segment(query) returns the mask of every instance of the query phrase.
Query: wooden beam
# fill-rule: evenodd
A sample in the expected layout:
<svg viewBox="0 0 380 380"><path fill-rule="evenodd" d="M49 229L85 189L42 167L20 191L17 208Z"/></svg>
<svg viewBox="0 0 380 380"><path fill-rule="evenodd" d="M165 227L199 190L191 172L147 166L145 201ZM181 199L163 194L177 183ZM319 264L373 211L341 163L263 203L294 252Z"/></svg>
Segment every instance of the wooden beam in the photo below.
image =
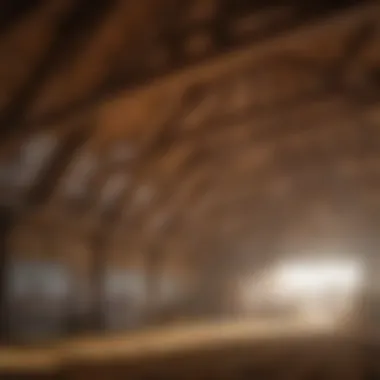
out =
<svg viewBox="0 0 380 380"><path fill-rule="evenodd" d="M54 156L39 176L35 182L35 184L28 193L24 202L27 207L36 206L45 202L51 195L59 182L62 175L66 170L72 159L74 152L84 145L90 136L90 127L85 127L83 128L79 128L73 131L66 137L61 145L57 150Z"/></svg>
<svg viewBox="0 0 380 380"><path fill-rule="evenodd" d="M0 37L9 31L8 30L16 25L42 4L46 3L46 1L38 0L21 1L19 0L4 0L0 5Z"/></svg>
<svg viewBox="0 0 380 380"><path fill-rule="evenodd" d="M225 11L221 10L220 15L206 22L201 29L207 31L213 36L214 48L206 49L205 53L195 58L182 55L180 60L175 61L171 60L163 70L158 72L146 70L137 71L137 76L131 75L131 71L127 68L125 72L116 76L110 74L104 82L87 96L45 114L33 120L18 120L16 129L13 124L5 121L12 121L12 117L18 113L20 108L16 101L2 120L7 132L4 136L9 137L22 128L26 129L41 128L41 125L50 125L97 106L105 100L110 98L127 89L134 89L158 77L165 76L195 63L200 63L214 58L223 53L246 45L271 39L284 32L293 32L308 23L323 19L348 3L343 3L338 6L318 9L305 9L293 17L288 18L283 22L276 23L276 27L262 30L258 33L254 33L251 37L243 41L230 40L227 35L223 37L229 31L222 28L222 24L227 16ZM61 46L61 50L70 49L67 45L67 37L61 36L62 41L54 45ZM31 98L31 93L34 97L36 92L28 90L22 94L30 92L29 96L20 95L20 99ZM183 39L189 37L189 32L177 30ZM231 12L227 21L231 21L239 13ZM170 47L175 45L166 38L163 43ZM53 49L52 55L56 57L58 48ZM58 58L50 58L45 60L50 63ZM185 40L179 41L181 51ZM200 31L197 25L193 32ZM49 75L43 74L44 79ZM34 88L35 78L32 83ZM45 68L40 71L46 72ZM225 39L225 43L220 42Z"/></svg>
<svg viewBox="0 0 380 380"><path fill-rule="evenodd" d="M114 1L88 0L82 0L78 2L74 0L74 5L69 10L62 18L55 37L50 47L45 53L40 62L20 89L0 116L0 130L4 139L14 134L20 127L30 104L35 97L39 95L39 90L43 85L60 66L74 55L78 48L77 38L83 39L83 36L92 31L104 18L107 10L113 6Z"/></svg>

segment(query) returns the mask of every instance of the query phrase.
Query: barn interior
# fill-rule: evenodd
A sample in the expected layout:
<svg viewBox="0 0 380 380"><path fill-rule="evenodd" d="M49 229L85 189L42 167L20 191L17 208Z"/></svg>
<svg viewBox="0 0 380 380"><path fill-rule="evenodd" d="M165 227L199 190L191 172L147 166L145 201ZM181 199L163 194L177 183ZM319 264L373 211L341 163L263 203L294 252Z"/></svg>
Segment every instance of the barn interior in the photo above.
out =
<svg viewBox="0 0 380 380"><path fill-rule="evenodd" d="M29 379L274 379L380 379L379 351L380 313L379 253L380 236L380 1L338 0L324 1L276 0L2 0L0 10L0 379Z"/></svg>

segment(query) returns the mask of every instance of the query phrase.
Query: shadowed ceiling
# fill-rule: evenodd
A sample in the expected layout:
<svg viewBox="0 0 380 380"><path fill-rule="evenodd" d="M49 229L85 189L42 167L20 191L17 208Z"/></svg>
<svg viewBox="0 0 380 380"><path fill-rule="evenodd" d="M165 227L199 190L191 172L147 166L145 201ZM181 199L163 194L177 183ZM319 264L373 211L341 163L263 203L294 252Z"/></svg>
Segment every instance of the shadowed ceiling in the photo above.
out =
<svg viewBox="0 0 380 380"><path fill-rule="evenodd" d="M254 41L260 41L307 23L355 3L351 1L316 2L276 1L269 2L237 0L178 1L174 0L127 2L118 0L104 1L18 1L2 1L2 15L0 48L2 59L0 70L2 81L2 88L0 96L2 136L15 134L18 130L43 124L53 124L96 106L123 90L144 84L157 77L211 58L219 54Z"/></svg>

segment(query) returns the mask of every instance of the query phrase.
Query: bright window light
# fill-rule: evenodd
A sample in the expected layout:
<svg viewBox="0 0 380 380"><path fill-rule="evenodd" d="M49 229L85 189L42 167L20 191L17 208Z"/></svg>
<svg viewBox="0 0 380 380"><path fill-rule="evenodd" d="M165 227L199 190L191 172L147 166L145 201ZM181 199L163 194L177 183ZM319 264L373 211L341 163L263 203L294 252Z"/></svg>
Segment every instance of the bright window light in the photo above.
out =
<svg viewBox="0 0 380 380"><path fill-rule="evenodd" d="M296 262L284 264L278 268L274 275L274 280L278 289L281 293L285 293L289 295L301 295L305 293L309 295L328 292L352 292L360 285L362 276L361 269L354 261L332 261L314 262Z"/></svg>

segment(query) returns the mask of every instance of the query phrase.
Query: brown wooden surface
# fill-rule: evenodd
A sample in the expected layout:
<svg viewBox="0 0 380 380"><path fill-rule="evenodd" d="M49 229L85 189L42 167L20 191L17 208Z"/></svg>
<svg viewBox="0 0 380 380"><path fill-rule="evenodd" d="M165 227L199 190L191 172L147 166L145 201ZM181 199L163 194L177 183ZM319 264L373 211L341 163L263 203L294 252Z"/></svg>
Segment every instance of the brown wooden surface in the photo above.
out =
<svg viewBox="0 0 380 380"><path fill-rule="evenodd" d="M376 330L379 207L380 143L379 80L380 56L380 9L377 1L318 10L294 4L233 10L223 2L206 1L194 14L175 2L161 8L151 2L97 2L89 14L86 2L58 1L43 3L22 17L9 7L14 23L0 27L1 80L0 123L2 128L0 177L2 293L3 344L57 342L74 336L95 335L100 339L108 334L181 323L227 319L233 321L242 316L259 317L239 299L246 280L261 280L277 261L304 257L307 251L318 257L327 253L352 256L364 266L370 307L359 304L342 324L349 329L372 315L365 328ZM139 17L145 20L147 27L139 34ZM163 67L148 67L147 63L158 64L163 59ZM289 311L282 310L277 317L286 318ZM300 377L309 367L299 367Z"/></svg>

